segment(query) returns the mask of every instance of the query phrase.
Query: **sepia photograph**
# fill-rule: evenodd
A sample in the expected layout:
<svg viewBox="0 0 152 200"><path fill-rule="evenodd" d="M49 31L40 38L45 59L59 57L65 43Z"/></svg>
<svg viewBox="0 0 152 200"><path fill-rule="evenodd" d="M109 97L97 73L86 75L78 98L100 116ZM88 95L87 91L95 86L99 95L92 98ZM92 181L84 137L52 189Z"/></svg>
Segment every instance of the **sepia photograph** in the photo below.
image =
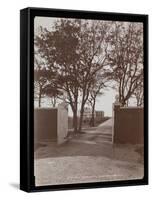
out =
<svg viewBox="0 0 152 200"><path fill-rule="evenodd" d="M35 16L34 21L34 94L34 166L35 186L41 186L84 183L106 182L117 181L139 180L144 178L144 31L143 22L102 20L94 19L64 18L60 17Z"/></svg>

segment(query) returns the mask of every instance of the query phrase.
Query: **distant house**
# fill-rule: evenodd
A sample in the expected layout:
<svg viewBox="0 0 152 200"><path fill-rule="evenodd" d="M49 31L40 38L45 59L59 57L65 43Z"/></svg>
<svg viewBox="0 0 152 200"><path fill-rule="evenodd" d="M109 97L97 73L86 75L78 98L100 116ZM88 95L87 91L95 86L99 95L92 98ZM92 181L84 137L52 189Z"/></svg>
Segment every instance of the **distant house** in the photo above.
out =
<svg viewBox="0 0 152 200"><path fill-rule="evenodd" d="M84 113L83 118L84 120L88 120L86 119L90 120L92 115L92 111L89 107L85 107L84 109Z"/></svg>
<svg viewBox="0 0 152 200"><path fill-rule="evenodd" d="M84 122L89 122L92 116L92 112L91 108L87 107L84 108L83 122L86 123ZM104 111L95 111L94 114L95 121L99 122L103 120L102 119L104 118Z"/></svg>
<svg viewBox="0 0 152 200"><path fill-rule="evenodd" d="M103 121L102 120L104 117L104 111L95 111L96 115L95 119L96 119L97 122Z"/></svg>

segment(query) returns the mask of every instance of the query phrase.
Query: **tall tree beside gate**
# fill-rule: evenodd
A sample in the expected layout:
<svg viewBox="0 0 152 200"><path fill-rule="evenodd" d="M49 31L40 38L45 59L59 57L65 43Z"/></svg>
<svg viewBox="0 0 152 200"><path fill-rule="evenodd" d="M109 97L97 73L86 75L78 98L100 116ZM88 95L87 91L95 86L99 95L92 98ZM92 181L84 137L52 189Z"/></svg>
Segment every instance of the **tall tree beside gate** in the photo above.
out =
<svg viewBox="0 0 152 200"><path fill-rule="evenodd" d="M62 19L57 21L54 25L54 30L50 31L49 32L46 28L42 30L40 35L37 35L35 39L35 46L37 47L38 51L41 56L50 67L49 68L50 70L58 72L56 78L58 89L65 91L67 94L67 100L66 98L67 103L69 103L73 112L73 121L74 131L77 132L77 113L79 85L79 80L78 82L79 74L78 72L79 68L79 54L77 53L79 41L79 35L80 31L79 20L62 20Z"/></svg>
<svg viewBox="0 0 152 200"><path fill-rule="evenodd" d="M92 87L90 88L88 102L91 107L91 111L92 109L91 114L90 125L94 127L95 125L95 108L98 95L99 96L103 95L103 90L106 86L107 79L104 74L97 74L95 78L94 83L92 83Z"/></svg>
<svg viewBox="0 0 152 200"><path fill-rule="evenodd" d="M111 77L111 79L115 80L117 84L116 88L118 92L119 96L119 102L123 105L125 105L130 98L134 95L135 91L139 86L139 81L143 76L143 27L142 23L122 22L115 22L112 27L108 39L107 37L107 42L109 45L109 52L108 50L109 57L108 55L110 66L110 70L109 74Z"/></svg>
<svg viewBox="0 0 152 200"><path fill-rule="evenodd" d="M108 65L107 60L107 44L105 40L108 34L110 28L111 22L99 21L90 21L86 22L82 21L81 26L80 45L79 43L80 53L80 70L81 68L80 75L80 88L81 100L80 113L79 132L81 132L83 117L85 104L86 104L90 94L90 92L95 84L96 81L98 81L97 76L97 74L101 73L102 74L105 69L103 68Z"/></svg>
<svg viewBox="0 0 152 200"><path fill-rule="evenodd" d="M135 90L134 95L136 99L136 104L139 108L140 105L140 107L144 105L144 83L143 76L141 76L141 77L138 81L138 86Z"/></svg>
<svg viewBox="0 0 152 200"><path fill-rule="evenodd" d="M52 31L47 30L46 28L41 31L42 33L35 37L35 45L38 50L38 52L44 60L50 70L57 72L56 78L58 82L58 89L66 90L67 96L67 102L70 105L73 112L73 119L74 131L77 132L77 131L81 132L84 108L89 96L90 90L94 84L94 80L96 79L96 74L103 70L107 63L107 43L105 42L108 32L110 28L110 22L106 22L87 20L71 19L73 20L65 19L59 19L54 25ZM77 114L78 110L78 102L80 106L80 113L79 128L78 125Z"/></svg>

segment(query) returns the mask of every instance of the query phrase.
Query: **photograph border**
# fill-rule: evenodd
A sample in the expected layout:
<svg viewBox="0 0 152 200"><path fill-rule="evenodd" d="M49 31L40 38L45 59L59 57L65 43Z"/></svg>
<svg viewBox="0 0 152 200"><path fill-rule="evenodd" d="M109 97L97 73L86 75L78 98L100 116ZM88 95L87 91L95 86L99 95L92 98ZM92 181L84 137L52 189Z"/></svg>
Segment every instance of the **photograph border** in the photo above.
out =
<svg viewBox="0 0 152 200"><path fill-rule="evenodd" d="M109 187L131 186L140 185L148 185L148 15L139 14L121 13L103 12L71 10L54 9L42 8L29 8L21 9L20 14L20 189L29 192L41 191L60 190L79 189ZM103 182L83 183L69 184L55 185L39 186L35 186L34 167L34 67L34 19L36 16L51 17L73 18L88 19L108 20L113 21L142 22L144 31L144 93L144 175L143 179L134 180L112 181Z"/></svg>

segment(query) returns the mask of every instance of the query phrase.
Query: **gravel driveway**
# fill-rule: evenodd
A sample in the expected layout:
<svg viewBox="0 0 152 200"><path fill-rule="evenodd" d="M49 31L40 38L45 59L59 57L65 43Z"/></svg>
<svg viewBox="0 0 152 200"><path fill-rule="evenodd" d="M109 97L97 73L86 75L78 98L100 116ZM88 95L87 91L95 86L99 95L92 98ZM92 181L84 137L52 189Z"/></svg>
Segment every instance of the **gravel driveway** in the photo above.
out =
<svg viewBox="0 0 152 200"><path fill-rule="evenodd" d="M64 184L73 183L96 182L108 181L117 180L121 180L140 179L144 176L143 155L143 147L138 145L113 145L111 141L111 120L108 121L99 126L95 128L89 129L84 129L85 134L80 134L76 136L72 137L65 143L61 145L57 145L56 143L46 142L39 144L37 149L35 152L35 169L36 185L47 185Z"/></svg>
<svg viewBox="0 0 152 200"><path fill-rule="evenodd" d="M74 142L71 141L67 143L59 146L55 144L48 143L47 145L39 148L35 153L35 169L36 185L47 185L62 184L71 183L94 182L101 181L124 180L137 179L142 178L144 173L143 162L142 147L127 145L123 145L115 146L103 143L104 144L93 144Z"/></svg>

